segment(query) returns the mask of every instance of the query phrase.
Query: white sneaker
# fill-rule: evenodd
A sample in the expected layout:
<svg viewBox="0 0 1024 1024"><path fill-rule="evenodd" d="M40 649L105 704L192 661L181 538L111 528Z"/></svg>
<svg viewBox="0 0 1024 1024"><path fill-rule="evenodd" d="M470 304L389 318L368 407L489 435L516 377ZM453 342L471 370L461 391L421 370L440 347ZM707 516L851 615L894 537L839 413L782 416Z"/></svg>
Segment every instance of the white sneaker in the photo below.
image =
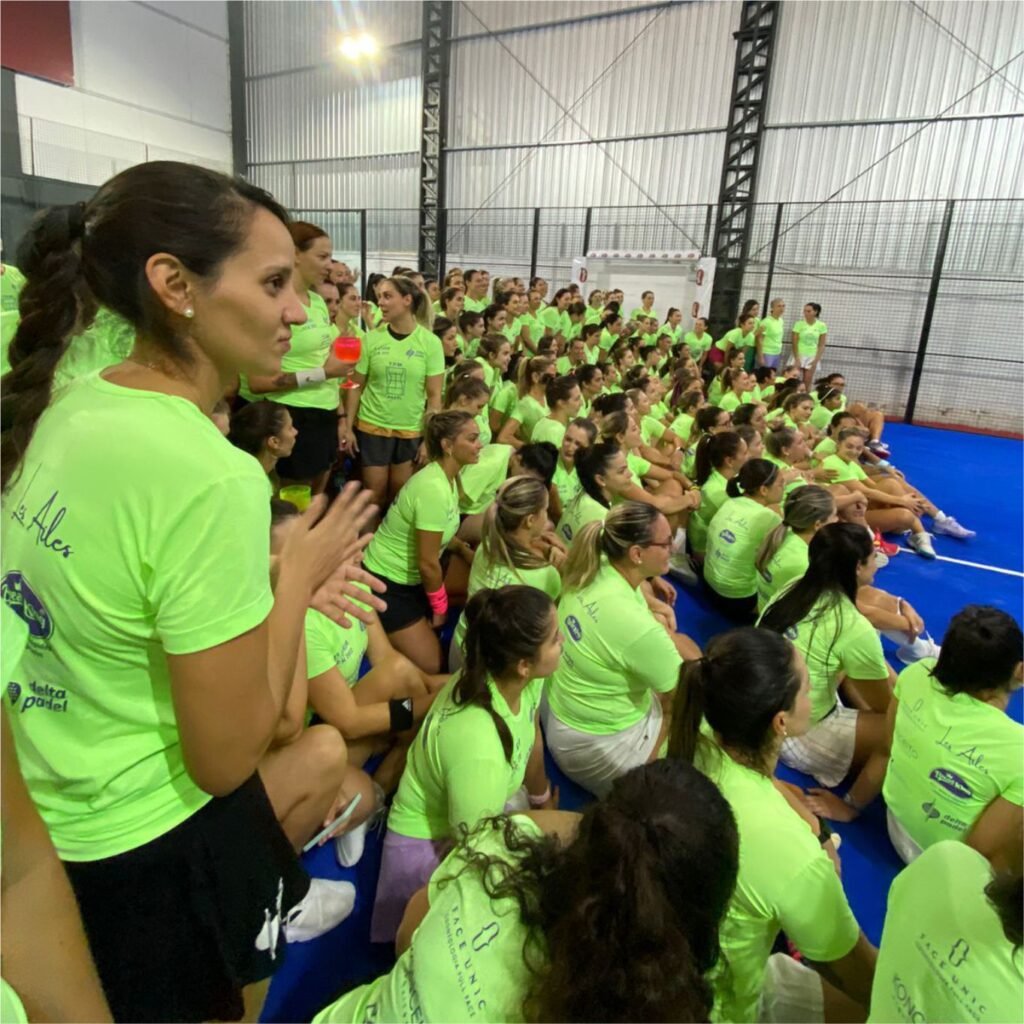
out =
<svg viewBox="0 0 1024 1024"><path fill-rule="evenodd" d="M889 557L884 553L876 549L875 554L875 562L876 568L880 569L883 568L889 564Z"/></svg>
<svg viewBox="0 0 1024 1024"><path fill-rule="evenodd" d="M908 545L915 553L928 560L933 560L937 557L931 541L931 535L926 532L919 533L911 533L908 539Z"/></svg>
<svg viewBox="0 0 1024 1024"><path fill-rule="evenodd" d="M350 882L313 878L306 896L288 914L284 925L287 941L294 943L310 941L333 929L350 915L354 909L356 889Z"/></svg>
<svg viewBox="0 0 1024 1024"><path fill-rule="evenodd" d="M953 517L947 515L942 519L934 518L934 533L936 534L949 536L958 539L970 539L977 535L976 531L970 530L964 527Z"/></svg>
<svg viewBox="0 0 1024 1024"><path fill-rule="evenodd" d="M924 658L938 658L941 648L928 634L922 634L911 644L904 644L898 647L896 653L897 658L905 665L910 665Z"/></svg>
<svg viewBox="0 0 1024 1024"><path fill-rule="evenodd" d="M670 556L668 574L685 585L695 587L699 585L699 579L686 553L682 553Z"/></svg>

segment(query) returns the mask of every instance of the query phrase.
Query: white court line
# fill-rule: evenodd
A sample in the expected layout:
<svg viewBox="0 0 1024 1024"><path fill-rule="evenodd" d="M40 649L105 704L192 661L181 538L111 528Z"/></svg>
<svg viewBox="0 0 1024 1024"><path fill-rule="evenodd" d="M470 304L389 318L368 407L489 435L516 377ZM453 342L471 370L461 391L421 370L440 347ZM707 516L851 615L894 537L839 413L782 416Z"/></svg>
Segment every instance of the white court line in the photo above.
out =
<svg viewBox="0 0 1024 1024"><path fill-rule="evenodd" d="M1024 572L1007 569L1003 568L941 555L936 555L937 560L1016 577L1020 578L1024 578ZM912 549L901 546L899 549L901 553L917 555Z"/></svg>

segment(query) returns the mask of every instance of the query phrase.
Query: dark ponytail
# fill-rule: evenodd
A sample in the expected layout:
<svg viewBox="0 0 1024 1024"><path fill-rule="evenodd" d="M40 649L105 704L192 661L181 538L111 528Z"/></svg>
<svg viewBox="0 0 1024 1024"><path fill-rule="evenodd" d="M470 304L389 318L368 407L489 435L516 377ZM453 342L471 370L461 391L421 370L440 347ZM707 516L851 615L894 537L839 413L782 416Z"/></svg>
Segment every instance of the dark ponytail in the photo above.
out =
<svg viewBox="0 0 1024 1024"><path fill-rule="evenodd" d="M704 720L726 745L740 754L749 766L759 768L763 765L765 752L770 743L769 729L775 714L793 709L802 681L791 643L779 634L751 626L720 633L710 641L702 658L686 663L681 667L668 744L668 756L693 763L702 742L701 725Z"/></svg>
<svg viewBox="0 0 1024 1024"><path fill-rule="evenodd" d="M233 179L198 166L170 161L155 161L134 166L107 181L87 203L45 210L36 217L20 247L17 262L27 280L20 299L21 320L8 352L12 371L3 378L0 454L2 488L6 490L22 461L38 420L50 402L54 370L73 333L90 323L98 304L112 310L179 362L187 365L192 357L184 336L184 321L165 307L149 285L144 266L152 254L173 253L192 274L213 280L225 260L243 246L253 214L261 206L287 226L289 216L269 194L241 179Z"/></svg>
<svg viewBox="0 0 1024 1024"><path fill-rule="evenodd" d="M724 431L717 434L704 434L698 441L695 456L695 478L698 486L703 486L711 476L713 470L720 468L727 459L738 455L744 442L740 436L733 431ZM698 417L706 410L701 409Z"/></svg>
<svg viewBox="0 0 1024 1024"><path fill-rule="evenodd" d="M759 458L753 458L744 463L737 475L728 481L726 489L727 495L732 498L754 495L762 487L770 486L779 471L778 466L767 460Z"/></svg>
<svg viewBox="0 0 1024 1024"><path fill-rule="evenodd" d="M821 598L825 601L818 617L822 617L845 597L855 604L857 591L857 566L873 555L874 549L872 537L864 525L852 523L830 523L818 530L809 544L809 564L804 576L787 589L767 607L760 621L760 626L781 634L804 620Z"/></svg>
<svg viewBox="0 0 1024 1024"><path fill-rule="evenodd" d="M464 665L454 685L453 700L456 705L476 705L485 709L494 723L507 761L511 761L513 750L512 738L507 725L494 709L490 690L487 684L489 676L499 677L505 674L520 660L535 660L540 647L548 638L554 604L544 592L532 587L516 585L478 591L469 602L464 611L467 627L464 643Z"/></svg>

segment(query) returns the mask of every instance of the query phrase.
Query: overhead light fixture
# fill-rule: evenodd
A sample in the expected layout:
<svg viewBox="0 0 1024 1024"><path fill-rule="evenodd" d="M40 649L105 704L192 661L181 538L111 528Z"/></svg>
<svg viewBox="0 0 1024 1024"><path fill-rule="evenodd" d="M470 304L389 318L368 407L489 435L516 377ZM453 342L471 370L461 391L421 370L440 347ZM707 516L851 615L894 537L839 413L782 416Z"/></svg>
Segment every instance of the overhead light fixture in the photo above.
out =
<svg viewBox="0 0 1024 1024"><path fill-rule="evenodd" d="M376 40L366 32L359 35L345 37L338 43L338 49L341 55L347 59L352 60L368 59L376 56L379 52L379 46Z"/></svg>

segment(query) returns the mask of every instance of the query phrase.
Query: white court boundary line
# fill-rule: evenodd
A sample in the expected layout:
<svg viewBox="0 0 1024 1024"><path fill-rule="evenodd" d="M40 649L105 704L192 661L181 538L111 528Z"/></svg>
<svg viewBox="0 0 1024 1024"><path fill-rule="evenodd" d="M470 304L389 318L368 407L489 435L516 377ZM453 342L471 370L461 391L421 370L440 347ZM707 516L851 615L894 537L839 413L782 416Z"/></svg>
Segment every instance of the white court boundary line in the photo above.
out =
<svg viewBox="0 0 1024 1024"><path fill-rule="evenodd" d="M936 555L937 560L1011 576L1019 578L1024 578L1024 572L1004 568L941 555ZM916 552L909 548L901 546L899 549L901 553L911 554L916 556Z"/></svg>

